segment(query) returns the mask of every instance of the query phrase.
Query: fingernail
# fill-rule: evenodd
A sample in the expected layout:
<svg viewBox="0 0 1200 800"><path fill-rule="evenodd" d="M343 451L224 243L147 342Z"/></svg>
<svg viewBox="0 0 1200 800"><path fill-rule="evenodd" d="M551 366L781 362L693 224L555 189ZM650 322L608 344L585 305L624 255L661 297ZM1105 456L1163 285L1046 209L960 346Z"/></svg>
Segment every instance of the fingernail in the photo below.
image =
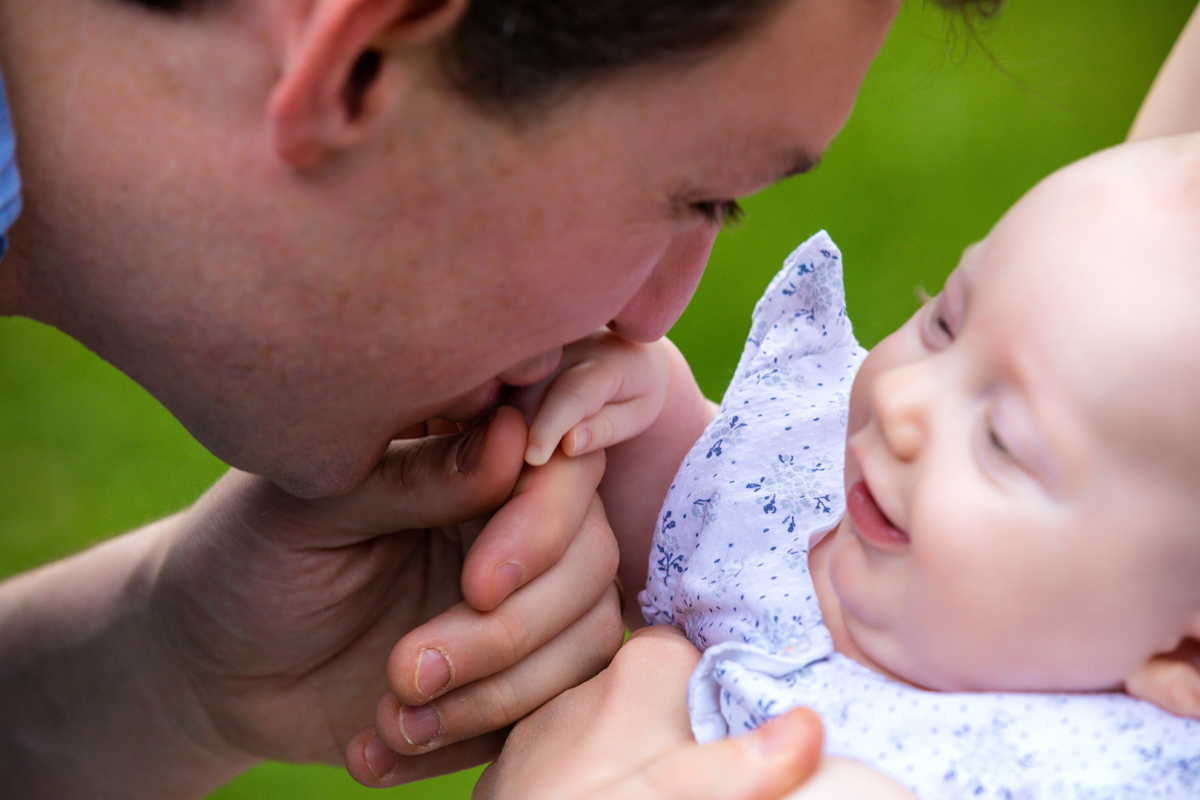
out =
<svg viewBox="0 0 1200 800"><path fill-rule="evenodd" d="M403 706L400 713L400 730L405 739L410 745L417 747L427 745L439 736L443 729L443 719L435 707L426 705L417 707Z"/></svg>
<svg viewBox="0 0 1200 800"><path fill-rule="evenodd" d="M450 683L453 677L453 670L445 653L435 648L422 650L418 659L414 683L417 689L425 699L431 699L442 692Z"/></svg>
<svg viewBox="0 0 1200 800"><path fill-rule="evenodd" d="M585 428L576 432L574 439L572 452L578 454L587 448L590 444L592 439L591 432Z"/></svg>
<svg viewBox="0 0 1200 800"><path fill-rule="evenodd" d="M456 467L460 474L469 474L477 467L484 442L491 419L479 424L465 441L460 444L456 460Z"/></svg>
<svg viewBox="0 0 1200 800"><path fill-rule="evenodd" d="M364 759L368 767L378 780L383 781L394 771L398 763L398 755L388 748L377 735L372 735L364 747Z"/></svg>
<svg viewBox="0 0 1200 800"><path fill-rule="evenodd" d="M539 466L544 462L542 458L542 451L541 446L530 444L527 449L525 459L528 464L535 466Z"/></svg>
<svg viewBox="0 0 1200 800"><path fill-rule="evenodd" d="M517 587L521 581L522 571L518 565L511 563L506 563L497 568L495 586L497 603L508 597Z"/></svg>

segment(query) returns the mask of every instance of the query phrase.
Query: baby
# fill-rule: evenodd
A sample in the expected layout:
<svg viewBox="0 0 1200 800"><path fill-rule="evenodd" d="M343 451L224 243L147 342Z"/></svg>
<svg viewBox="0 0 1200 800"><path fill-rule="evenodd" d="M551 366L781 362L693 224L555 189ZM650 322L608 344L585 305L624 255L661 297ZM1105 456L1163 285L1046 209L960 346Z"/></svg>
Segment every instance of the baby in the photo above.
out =
<svg viewBox="0 0 1200 800"><path fill-rule="evenodd" d="M1200 134L1115 147L1055 173L1019 201L982 242L968 249L941 293L864 358L845 315L839 252L823 233L793 253L758 305L744 354L716 416L668 342L638 347L600 333L568 354L565 371L550 382L530 431L529 462L542 462L559 441L568 456L612 446L603 499L625 552L653 533L649 580L639 599L648 622L680 625L704 655L687 689L694 731L701 742L747 729L798 704L814 707L827 726L826 753L871 763L926 800L944 797L1200 797L1200 712L1200 266ZM683 461L656 522L646 517L638 488L664 485L664 440L697 412L713 419Z"/></svg>

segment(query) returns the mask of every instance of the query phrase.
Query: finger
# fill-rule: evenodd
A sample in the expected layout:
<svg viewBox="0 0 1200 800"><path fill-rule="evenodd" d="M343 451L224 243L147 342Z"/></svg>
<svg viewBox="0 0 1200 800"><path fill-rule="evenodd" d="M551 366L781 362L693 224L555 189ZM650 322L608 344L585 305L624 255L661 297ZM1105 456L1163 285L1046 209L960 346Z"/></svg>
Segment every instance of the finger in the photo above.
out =
<svg viewBox="0 0 1200 800"><path fill-rule="evenodd" d="M347 772L358 782L371 788L386 788L442 775L483 764L495 758L503 746L507 734L506 730L498 731L421 755L402 756L392 751L375 733L374 728L368 728L355 736L347 746L345 755Z"/></svg>
<svg viewBox="0 0 1200 800"><path fill-rule="evenodd" d="M546 462L565 434L580 422L595 415L607 403L615 399L623 384L619 372L619 365L611 358L592 358L570 368L557 377L548 389L537 415L530 427L525 457L527 463L538 466Z"/></svg>
<svg viewBox="0 0 1200 800"><path fill-rule="evenodd" d="M591 678L606 666L621 644L624 633L615 587L610 586L603 598L569 628L510 668L467 685L423 706L407 707L391 694L383 698L376 709L375 729L383 742L396 753L418 754L466 740L508 725L522 718L558 694Z"/></svg>
<svg viewBox="0 0 1200 800"><path fill-rule="evenodd" d="M489 512L504 502L519 478L525 441L524 421L516 410L502 407L487 421L474 428L457 433L392 442L381 461L363 483L347 495L307 502L301 507L297 502L297 513L303 513L304 527L322 533L321 546L332 546L342 542L329 538L337 532L348 542L401 530L455 524ZM284 501L277 513L287 513L289 503Z"/></svg>
<svg viewBox="0 0 1200 800"><path fill-rule="evenodd" d="M486 611L494 609L508 596L558 562L576 537L603 474L605 460L602 452L576 459L557 454L543 467L526 469L519 479L510 500L496 512L469 548L462 569L462 590L464 598L475 609Z"/></svg>
<svg viewBox="0 0 1200 800"><path fill-rule="evenodd" d="M566 455L576 457L632 438L647 429L662 410L662 398L657 396L641 395L627 402L606 404L595 414L574 427L562 437L562 449Z"/></svg>
<svg viewBox="0 0 1200 800"><path fill-rule="evenodd" d="M799 708L778 717L750 734L704 746L694 745L676 749L604 788L575 796L592 800L776 800L798 787L814 773L819 763L823 734L819 717L809 709Z"/></svg>
<svg viewBox="0 0 1200 800"><path fill-rule="evenodd" d="M598 356L586 359L568 369L554 380L531 427L526 453L526 462L535 465L544 463L561 440L568 455L575 455L602 447L613 441L630 437L643 430L657 415L665 398L668 371L665 354L653 346L623 341L610 334L592 347ZM626 410L610 419L618 425L603 437L603 441L578 441L585 433L594 436L603 429L603 421L594 429L578 424L602 415L605 407L623 404Z"/></svg>
<svg viewBox="0 0 1200 800"><path fill-rule="evenodd" d="M388 688L404 703L416 707L444 693L498 673L519 662L588 613L611 588L620 556L597 499L592 499L591 510L567 552L553 568L508 598L502 605L490 612L479 612L464 602L455 606L404 637L393 650L387 665Z"/></svg>

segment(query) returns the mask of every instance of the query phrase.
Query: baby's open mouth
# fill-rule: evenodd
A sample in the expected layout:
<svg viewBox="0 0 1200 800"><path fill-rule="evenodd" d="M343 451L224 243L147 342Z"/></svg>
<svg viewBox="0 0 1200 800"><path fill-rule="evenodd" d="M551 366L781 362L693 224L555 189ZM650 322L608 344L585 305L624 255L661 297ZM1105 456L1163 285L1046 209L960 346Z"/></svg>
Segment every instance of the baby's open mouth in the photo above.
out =
<svg viewBox="0 0 1200 800"><path fill-rule="evenodd" d="M850 488L847 494L847 511L855 531L866 543L878 549L890 552L900 552L909 545L909 535L893 525L880 508L863 480L859 479Z"/></svg>

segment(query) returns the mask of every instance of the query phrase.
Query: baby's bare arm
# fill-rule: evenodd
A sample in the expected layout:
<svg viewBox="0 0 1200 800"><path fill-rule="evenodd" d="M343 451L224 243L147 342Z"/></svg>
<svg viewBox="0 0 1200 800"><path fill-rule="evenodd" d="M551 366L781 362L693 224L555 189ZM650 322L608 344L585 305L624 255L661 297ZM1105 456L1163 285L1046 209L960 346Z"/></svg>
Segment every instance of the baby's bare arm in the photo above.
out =
<svg viewBox="0 0 1200 800"><path fill-rule="evenodd" d="M1200 8L1198 8L1184 29L1155 80L1136 117L1128 136L1130 141L1174 134L1186 133L1200 130Z"/></svg>
<svg viewBox="0 0 1200 800"><path fill-rule="evenodd" d="M672 343L663 338L658 344L666 349L670 371L667 395L662 411L651 425L640 435L608 449L606 471L599 490L609 520L620 547L619 576L632 595L645 585L650 546L658 513L675 474L691 446L696 442L714 416L717 406L704 397L684 357ZM645 624L634 597L625 607L625 624L634 630Z"/></svg>
<svg viewBox="0 0 1200 800"><path fill-rule="evenodd" d="M626 341L604 330L567 346L558 372L540 384L519 393L509 400L532 417L526 459L533 466L544 462L557 447L570 457L605 448L607 464L599 492L620 549L620 578L632 594L644 585L655 519L675 473L686 454L715 414L716 406L703 396L682 353L667 339L643 345ZM626 624L635 629L644 624L636 603L626 603Z"/></svg>

